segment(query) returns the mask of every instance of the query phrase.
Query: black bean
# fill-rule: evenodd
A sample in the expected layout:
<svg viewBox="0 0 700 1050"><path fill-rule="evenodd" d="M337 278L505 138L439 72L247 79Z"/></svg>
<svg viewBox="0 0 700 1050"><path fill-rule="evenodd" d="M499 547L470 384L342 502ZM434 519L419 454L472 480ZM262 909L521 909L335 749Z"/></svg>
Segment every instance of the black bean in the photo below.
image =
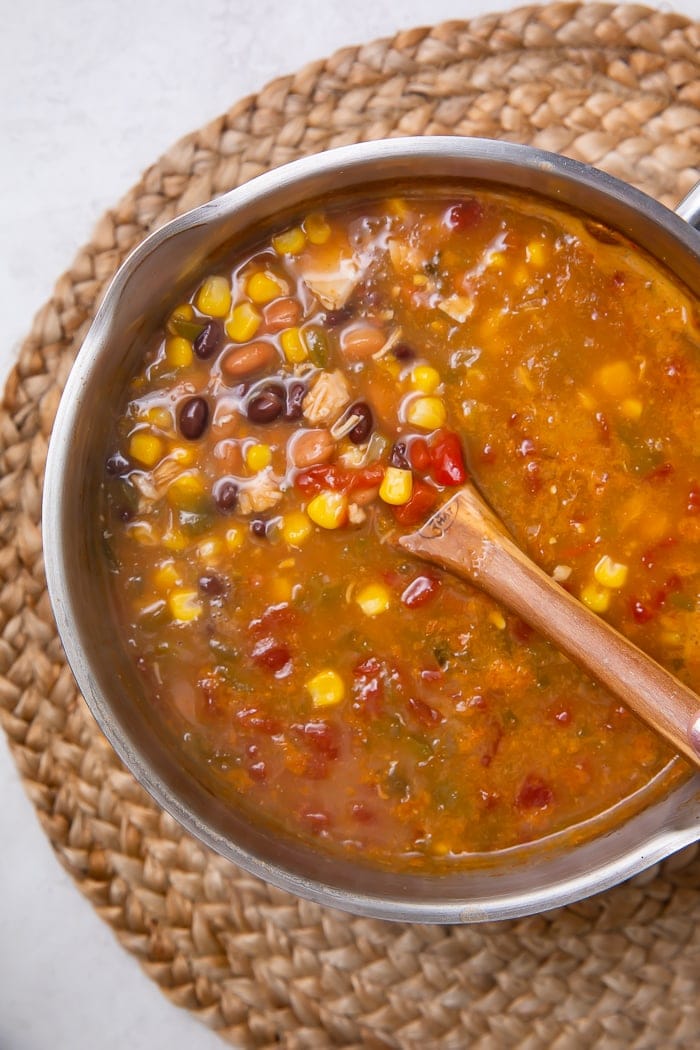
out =
<svg viewBox="0 0 700 1050"><path fill-rule="evenodd" d="M286 389L286 402L284 412L284 420L291 421L301 418L303 411L303 401L306 394L306 387L304 383L296 381L290 383Z"/></svg>
<svg viewBox="0 0 700 1050"><path fill-rule="evenodd" d="M114 476L120 476L127 472L130 466L129 462L121 452L117 451L108 457L105 466L108 473Z"/></svg>
<svg viewBox="0 0 700 1050"><path fill-rule="evenodd" d="M215 354L222 342L222 331L219 325L215 322L211 321L206 324L194 341L194 351L197 357L204 360L211 357Z"/></svg>
<svg viewBox="0 0 700 1050"><path fill-rule="evenodd" d="M358 401L352 405L348 411L348 418L352 416L359 416L360 418L351 431L347 435L349 439L353 444L358 445L365 443L369 437L373 429L373 415L370 407L365 401Z"/></svg>
<svg viewBox="0 0 700 1050"><path fill-rule="evenodd" d="M408 459L407 450L407 445L405 441L398 441L393 446L390 457L390 465L396 468L403 469L411 469L410 463Z"/></svg>
<svg viewBox="0 0 700 1050"><path fill-rule="evenodd" d="M348 304L339 308L325 311L325 322L328 327L336 327L342 324L348 320L353 316L353 310Z"/></svg>
<svg viewBox="0 0 700 1050"><path fill-rule="evenodd" d="M219 479L215 484L213 490L213 495L214 501L218 509L224 513L228 513L235 509L238 499L238 485L231 478L225 477Z"/></svg>
<svg viewBox="0 0 700 1050"><path fill-rule="evenodd" d="M249 401L247 408L247 415L250 421L256 423L269 423L277 419L282 413L285 403L285 393L283 388L265 387Z"/></svg>
<svg viewBox="0 0 700 1050"><path fill-rule="evenodd" d="M225 582L221 577L214 574L208 574L200 577L198 582L200 590L207 595L211 597L217 597L222 595L225 590Z"/></svg>
<svg viewBox="0 0 700 1050"><path fill-rule="evenodd" d="M179 413L179 427L183 437L189 440L197 440L202 436L207 426L209 415L209 407L207 402L202 396L195 396L186 400Z"/></svg>
<svg viewBox="0 0 700 1050"><path fill-rule="evenodd" d="M393 355L397 360L404 361L408 361L412 360L416 357L416 353L410 346L405 343L397 343L392 350Z"/></svg>
<svg viewBox="0 0 700 1050"><path fill-rule="evenodd" d="M253 519L250 524L250 529L254 535L260 538L265 538L267 533L267 521L259 518L257 519Z"/></svg>

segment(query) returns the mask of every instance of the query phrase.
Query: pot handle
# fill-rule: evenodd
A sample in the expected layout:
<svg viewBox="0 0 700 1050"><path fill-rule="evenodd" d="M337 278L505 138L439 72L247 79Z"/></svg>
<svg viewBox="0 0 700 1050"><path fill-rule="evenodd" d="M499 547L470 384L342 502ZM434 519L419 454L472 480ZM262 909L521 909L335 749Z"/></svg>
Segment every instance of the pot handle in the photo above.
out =
<svg viewBox="0 0 700 1050"><path fill-rule="evenodd" d="M700 180L682 200L675 209L677 214L690 225L695 228L700 230Z"/></svg>

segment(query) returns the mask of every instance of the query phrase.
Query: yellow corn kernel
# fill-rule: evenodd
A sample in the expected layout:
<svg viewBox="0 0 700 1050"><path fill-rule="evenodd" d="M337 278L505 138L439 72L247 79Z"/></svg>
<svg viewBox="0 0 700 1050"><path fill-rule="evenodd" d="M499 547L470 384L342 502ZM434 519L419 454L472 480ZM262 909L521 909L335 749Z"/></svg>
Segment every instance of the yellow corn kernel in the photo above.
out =
<svg viewBox="0 0 700 1050"><path fill-rule="evenodd" d="M528 243L526 247L526 261L536 267L540 267L545 264L547 257L547 253L545 245L541 240L535 240Z"/></svg>
<svg viewBox="0 0 700 1050"><path fill-rule="evenodd" d="M128 531L129 537L144 546L155 546L158 542L158 535L157 531L151 523L144 521L136 521L128 526Z"/></svg>
<svg viewBox="0 0 700 1050"><path fill-rule="evenodd" d="M245 453L245 458L248 469L254 472L258 472L269 466L272 460L272 451L269 445L259 443L247 446Z"/></svg>
<svg viewBox="0 0 700 1050"><path fill-rule="evenodd" d="M293 586L292 582L288 577L282 576L277 576L272 579L270 586L270 598L274 604L283 604L288 603L292 600L293 594Z"/></svg>
<svg viewBox="0 0 700 1050"><path fill-rule="evenodd" d="M169 320L174 321L190 321L194 320L195 315L193 307L190 303L182 303L173 310L170 316Z"/></svg>
<svg viewBox="0 0 700 1050"><path fill-rule="evenodd" d="M161 459L164 448L162 440L154 434L142 430L136 432L131 436L129 444L129 457L147 467L152 467Z"/></svg>
<svg viewBox="0 0 700 1050"><path fill-rule="evenodd" d="M431 366L427 365L418 365L411 371L410 381L413 388L425 394L433 394L439 386L441 382L441 377L439 372Z"/></svg>
<svg viewBox="0 0 700 1050"><path fill-rule="evenodd" d="M635 385L635 380L633 372L629 364L624 359L602 366L595 374L596 382L605 393L612 397L623 398L631 393Z"/></svg>
<svg viewBox="0 0 700 1050"><path fill-rule="evenodd" d="M311 500L306 508L309 518L316 524L328 530L339 528L344 524L347 518L348 503L346 495L341 492L326 490L320 493Z"/></svg>
<svg viewBox="0 0 700 1050"><path fill-rule="evenodd" d="M284 540L291 546L297 547L301 546L310 535L312 530L312 526L308 516L304 513L300 511L294 511L284 516L282 523L281 533Z"/></svg>
<svg viewBox="0 0 700 1050"><path fill-rule="evenodd" d="M299 327L290 327L282 332L280 336L280 342L286 359L289 363L296 364L307 360L308 356L308 351L302 339L301 333Z"/></svg>
<svg viewBox="0 0 700 1050"><path fill-rule="evenodd" d="M214 565L219 562L224 551L224 547L222 541L215 537L200 542L197 547L197 557L204 563L210 565Z"/></svg>
<svg viewBox="0 0 700 1050"><path fill-rule="evenodd" d="M386 503L397 506L407 503L411 497L413 489L413 476L410 470L389 466L386 470L379 489L379 496Z"/></svg>
<svg viewBox="0 0 700 1050"><path fill-rule="evenodd" d="M234 525L227 530L224 537L227 549L232 553L240 549L244 540L245 532L242 526L238 525Z"/></svg>
<svg viewBox="0 0 700 1050"><path fill-rule="evenodd" d="M365 615L374 617L388 610L391 603L390 591L383 584L373 583L365 586L356 594L355 600Z"/></svg>
<svg viewBox="0 0 700 1050"><path fill-rule="evenodd" d="M641 417L643 410L643 404L639 399L633 398L625 398L620 405L620 411L624 417L632 421L636 421Z"/></svg>
<svg viewBox="0 0 700 1050"><path fill-rule="evenodd" d="M179 506L195 500L203 495L205 491L205 486L203 478L199 472L193 471L182 474L175 478L168 488L167 495L168 501L172 504Z"/></svg>
<svg viewBox="0 0 700 1050"><path fill-rule="evenodd" d="M196 305L201 312L213 317L225 317L229 312L231 305L231 291L228 279L222 276L210 276L205 280L196 297Z"/></svg>
<svg viewBox="0 0 700 1050"><path fill-rule="evenodd" d="M306 682L306 687L311 696L312 703L315 708L322 708L334 706L342 702L345 695L345 687L341 676L331 668L320 672Z"/></svg>
<svg viewBox="0 0 700 1050"><path fill-rule="evenodd" d="M178 464L184 467L190 466L195 462L196 453L193 447L178 446L171 447L170 457Z"/></svg>
<svg viewBox="0 0 700 1050"><path fill-rule="evenodd" d="M166 339L165 350L166 360L171 367L178 368L182 368L190 366L194 359L193 347L190 341L184 337L174 336Z"/></svg>
<svg viewBox="0 0 700 1050"><path fill-rule="evenodd" d="M596 580L601 586L614 589L620 589L625 585L628 573L628 565L614 561L607 555L603 555L594 567L594 576Z"/></svg>
<svg viewBox="0 0 700 1050"><path fill-rule="evenodd" d="M167 430L171 428L172 424L172 418L170 412L165 408L161 406L152 406L145 413L145 420L154 426L160 429Z"/></svg>
<svg viewBox="0 0 700 1050"><path fill-rule="evenodd" d="M417 287L423 287L427 285L429 281L428 275L422 274L417 273L413 275L412 280L413 285Z"/></svg>
<svg viewBox="0 0 700 1050"><path fill-rule="evenodd" d="M506 260L505 253L501 251L497 251L489 253L488 264L489 268L502 268L505 264Z"/></svg>
<svg viewBox="0 0 700 1050"><path fill-rule="evenodd" d="M399 198L392 198L386 202L386 209L389 214L397 218L402 219L406 218L410 213L410 208L408 203L406 200Z"/></svg>
<svg viewBox="0 0 700 1050"><path fill-rule="evenodd" d="M408 406L406 412L407 421L414 425L426 430L433 430L442 427L446 420L446 409L441 399L434 396L424 396L411 401Z"/></svg>
<svg viewBox="0 0 700 1050"><path fill-rule="evenodd" d="M583 587L580 597L583 603L592 611L596 613L602 613L608 610L610 602L610 591L606 588L601 586L596 583L590 583Z"/></svg>
<svg viewBox="0 0 700 1050"><path fill-rule="evenodd" d="M306 244L306 237L303 231L300 227L294 227L277 235L272 238L272 244L275 251L280 255L296 255L303 251Z"/></svg>
<svg viewBox="0 0 700 1050"><path fill-rule="evenodd" d="M530 282L530 274L527 267L521 264L513 270L512 279L514 285L518 288L523 288Z"/></svg>
<svg viewBox="0 0 700 1050"><path fill-rule="evenodd" d="M245 302L236 306L233 310L230 318L225 326L226 332L230 339L235 342L244 343L253 337L259 328L262 319L260 314L253 304Z"/></svg>
<svg viewBox="0 0 700 1050"><path fill-rule="evenodd" d="M320 245L324 244L329 240L331 233L331 228L325 218L321 213L315 212L308 215L303 223L303 229L309 241L315 245Z"/></svg>
<svg viewBox="0 0 700 1050"><path fill-rule="evenodd" d="M174 552L181 552L187 547L188 543L184 534L180 530L173 528L169 528L163 535L161 542L165 548Z"/></svg>
<svg viewBox="0 0 700 1050"><path fill-rule="evenodd" d="M246 284L246 292L250 299L255 303L261 305L265 304L280 296L283 290L278 281L271 275L263 271L259 271L251 275Z"/></svg>
<svg viewBox="0 0 700 1050"><path fill-rule="evenodd" d="M493 610L488 615L488 621L499 630L504 630L506 626L506 621L501 611L499 610Z"/></svg>
<svg viewBox="0 0 700 1050"><path fill-rule="evenodd" d="M190 622L199 618L202 613L202 607L196 590L182 589L171 591L167 600L170 613L175 620L182 622Z"/></svg>
<svg viewBox="0 0 700 1050"><path fill-rule="evenodd" d="M182 580L173 560L168 560L161 563L154 574L153 581L156 588L161 591L167 591L175 585L182 585Z"/></svg>

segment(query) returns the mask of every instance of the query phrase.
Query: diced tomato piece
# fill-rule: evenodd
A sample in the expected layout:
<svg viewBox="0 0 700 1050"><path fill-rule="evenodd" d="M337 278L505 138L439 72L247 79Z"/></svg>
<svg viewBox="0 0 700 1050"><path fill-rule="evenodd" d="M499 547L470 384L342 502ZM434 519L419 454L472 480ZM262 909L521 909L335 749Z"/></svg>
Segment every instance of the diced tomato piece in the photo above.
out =
<svg viewBox="0 0 700 1050"><path fill-rule="evenodd" d="M438 494L433 486L419 480L414 480L412 496L407 503L392 508L396 521L401 525L413 525L423 522L434 508L437 502Z"/></svg>
<svg viewBox="0 0 700 1050"><path fill-rule="evenodd" d="M401 600L403 604L409 608L414 608L422 606L432 599L437 593L441 585L440 580L435 577L428 575L419 575L410 582L401 595Z"/></svg>
<svg viewBox="0 0 700 1050"><path fill-rule="evenodd" d="M282 670L291 659L291 655L289 649L284 646L276 644L274 640L268 636L258 641L253 648L252 655L253 660L256 664L276 673Z"/></svg>
<svg viewBox="0 0 700 1050"><path fill-rule="evenodd" d="M450 207L446 216L446 223L450 228L459 232L469 231L480 224L484 216L484 208L480 201L473 197L468 197Z"/></svg>
<svg viewBox="0 0 700 1050"><path fill-rule="evenodd" d="M655 616L655 611L641 601L633 598L630 604L631 613L635 622L641 625L645 624L651 620Z"/></svg>
<svg viewBox="0 0 700 1050"><path fill-rule="evenodd" d="M452 431L439 431L430 443L431 469L431 474L436 483L445 486L456 486L464 483L467 477L460 438Z"/></svg>
<svg viewBox="0 0 700 1050"><path fill-rule="evenodd" d="M519 789L516 798L516 804L519 808L529 810L546 808L552 802L554 797L552 789L544 779L535 774L528 774Z"/></svg>
<svg viewBox="0 0 700 1050"><path fill-rule="evenodd" d="M294 733L303 738L311 750L323 755L330 759L336 759L340 753L340 744L337 729L325 721L311 721L306 723L295 723L290 727Z"/></svg>
<svg viewBox="0 0 700 1050"><path fill-rule="evenodd" d="M385 471L384 467L380 464L376 463L355 471L347 471L347 490L352 492L361 489L371 489L380 485L383 479Z"/></svg>
<svg viewBox="0 0 700 1050"><path fill-rule="evenodd" d="M408 451L410 463L414 469L424 473L430 468L431 462L431 453L427 442L424 438L418 437L413 440L410 445Z"/></svg>
<svg viewBox="0 0 700 1050"><path fill-rule="evenodd" d="M345 488L347 481L347 472L332 464L330 465L316 465L298 473L295 479L295 485L301 493L308 496L315 495L324 490L340 491Z"/></svg>
<svg viewBox="0 0 700 1050"><path fill-rule="evenodd" d="M426 726L434 726L444 721L444 716L437 710L418 698L409 697L407 703L410 710L420 723Z"/></svg>

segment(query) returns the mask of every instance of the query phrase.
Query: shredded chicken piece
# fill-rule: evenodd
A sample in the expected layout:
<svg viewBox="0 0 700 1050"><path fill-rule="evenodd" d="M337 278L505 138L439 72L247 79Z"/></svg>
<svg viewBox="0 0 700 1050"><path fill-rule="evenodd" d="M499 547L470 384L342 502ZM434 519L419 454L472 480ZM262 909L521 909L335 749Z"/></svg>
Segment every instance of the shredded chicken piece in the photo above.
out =
<svg viewBox="0 0 700 1050"><path fill-rule="evenodd" d="M472 313L474 308L474 303L472 299L465 296L454 295L440 302L438 307L441 311L459 323L463 323Z"/></svg>
<svg viewBox="0 0 700 1050"><path fill-rule="evenodd" d="M346 379L338 369L332 372L321 372L304 399L302 407L305 418L314 426L321 424L330 424L334 422L351 399L351 395Z"/></svg>
<svg viewBox="0 0 700 1050"><path fill-rule="evenodd" d="M134 474L131 479L141 496L150 501L156 501L162 498L171 484L183 471L182 462L169 456L160 461L150 474Z"/></svg>
<svg viewBox="0 0 700 1050"><path fill-rule="evenodd" d="M312 293L317 297L326 309L339 309L345 306L361 277L361 269L357 261L353 258L340 259L335 270L324 270L316 272L308 272L302 275L304 282Z"/></svg>
<svg viewBox="0 0 700 1050"><path fill-rule="evenodd" d="M357 525L361 524L365 521L367 516L365 511L356 503L350 503L348 507L348 521L352 524Z"/></svg>
<svg viewBox="0 0 700 1050"><path fill-rule="evenodd" d="M381 348L371 356L374 360L378 360L385 356L401 339L402 335L402 331L401 327L397 327L391 333Z"/></svg>
<svg viewBox="0 0 700 1050"><path fill-rule="evenodd" d="M282 497L282 493L276 480L268 468L253 477L239 493L238 509L245 515L267 510L276 505Z"/></svg>

